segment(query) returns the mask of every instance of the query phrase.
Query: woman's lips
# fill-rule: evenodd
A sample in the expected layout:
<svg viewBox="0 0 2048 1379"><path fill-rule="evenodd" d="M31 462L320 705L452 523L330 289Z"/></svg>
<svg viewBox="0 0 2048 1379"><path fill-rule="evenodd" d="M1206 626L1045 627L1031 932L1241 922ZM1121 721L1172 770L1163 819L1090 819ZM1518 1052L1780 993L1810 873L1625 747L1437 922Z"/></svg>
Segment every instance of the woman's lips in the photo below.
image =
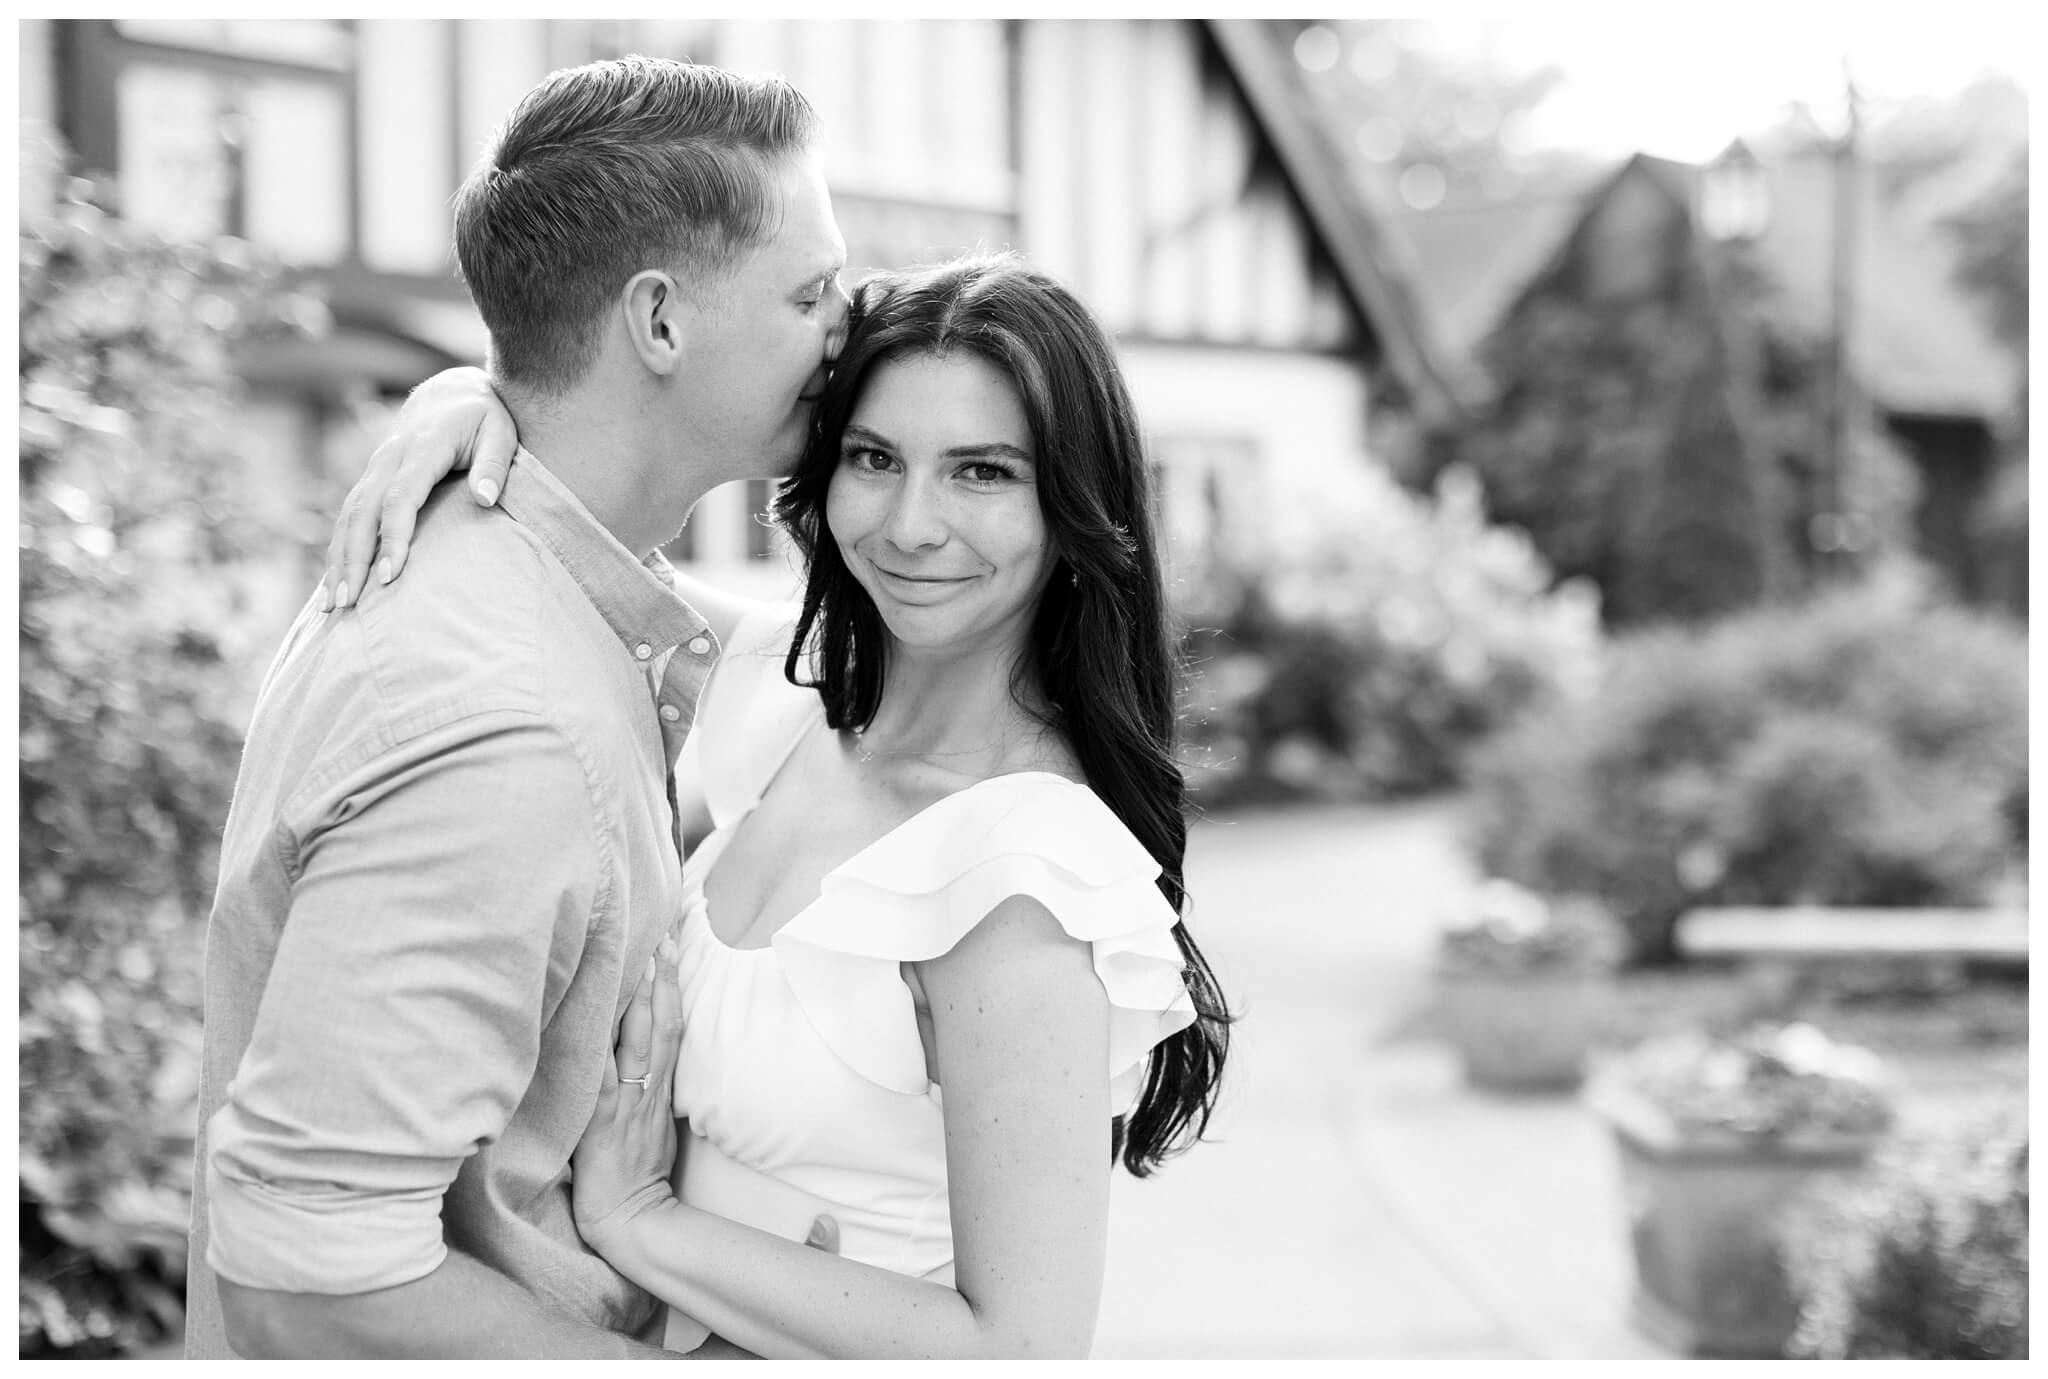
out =
<svg viewBox="0 0 2048 1379"><path fill-rule="evenodd" d="M874 569L892 583L910 590L937 592L968 582L973 576L943 576L902 574L877 564Z"/></svg>

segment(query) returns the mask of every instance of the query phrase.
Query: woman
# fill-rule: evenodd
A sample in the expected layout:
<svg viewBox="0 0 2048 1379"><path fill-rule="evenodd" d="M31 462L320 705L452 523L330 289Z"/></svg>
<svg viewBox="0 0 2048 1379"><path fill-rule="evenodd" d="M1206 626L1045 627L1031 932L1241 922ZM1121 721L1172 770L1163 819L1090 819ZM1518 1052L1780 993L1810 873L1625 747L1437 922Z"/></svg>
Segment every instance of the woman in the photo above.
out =
<svg viewBox="0 0 2048 1379"><path fill-rule="evenodd" d="M865 283L807 452L775 503L808 569L801 609L754 605L678 576L724 648L694 729L714 830L689 859L680 933L623 1020L616 1067L573 1166L578 1228L613 1266L672 1305L669 1347L690 1350L711 1331L764 1357L1086 1356L1099 1307L1108 1205L1102 1146L1139 1176L1199 1135L1214 1104L1230 1017L1208 967L1180 920L1185 827L1176 757L1173 664L1142 444L1111 344L1065 289L1009 258L975 258ZM431 383L406 410L485 421L469 381L439 396ZM397 491L421 491L458 461L416 451ZM803 1232L821 1211L840 1223L838 1255L803 1248Z"/></svg>

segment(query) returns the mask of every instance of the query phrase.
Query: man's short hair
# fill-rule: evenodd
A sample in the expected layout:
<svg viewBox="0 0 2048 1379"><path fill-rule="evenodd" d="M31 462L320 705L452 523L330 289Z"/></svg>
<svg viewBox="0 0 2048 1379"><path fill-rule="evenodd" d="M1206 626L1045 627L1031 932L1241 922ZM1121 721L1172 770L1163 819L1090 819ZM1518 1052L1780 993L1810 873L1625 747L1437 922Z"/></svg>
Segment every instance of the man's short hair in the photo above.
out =
<svg viewBox="0 0 2048 1379"><path fill-rule="evenodd" d="M818 121L804 96L782 79L745 77L707 65L631 56L553 72L521 99L456 197L455 242L460 269L491 337L494 370L500 379L555 396L579 380L598 355L606 315L633 274L651 268L678 272L691 292L713 289L743 255L769 238L781 212L772 182L778 161L810 146Z"/></svg>

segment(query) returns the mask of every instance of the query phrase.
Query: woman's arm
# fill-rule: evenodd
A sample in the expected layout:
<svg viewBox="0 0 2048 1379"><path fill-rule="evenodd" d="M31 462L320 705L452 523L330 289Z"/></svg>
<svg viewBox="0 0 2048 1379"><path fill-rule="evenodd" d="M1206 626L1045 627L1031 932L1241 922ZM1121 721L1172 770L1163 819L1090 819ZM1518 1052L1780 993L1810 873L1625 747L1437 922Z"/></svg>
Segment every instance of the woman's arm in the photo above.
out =
<svg viewBox="0 0 2048 1379"><path fill-rule="evenodd" d="M464 367L444 370L418 386L400 409L393 433L382 442L343 502L320 583L322 611L352 606L370 578L389 584L404 570L417 518L434 487L451 473L469 468L471 494L482 507L497 503L518 444L515 422L482 370ZM704 618L723 647L740 619L760 603L719 589L681 570L673 578L679 594Z"/></svg>
<svg viewBox="0 0 2048 1379"><path fill-rule="evenodd" d="M376 448L364 473L347 495L330 546L320 585L322 610L351 606L366 585L374 559L379 583L390 583L403 570L418 513L435 485L455 470L471 468L471 491L482 506L496 502L517 445L516 426L482 369L461 367L441 371L416 387L400 410L392 433Z"/></svg>
<svg viewBox="0 0 2048 1379"><path fill-rule="evenodd" d="M1092 1342L1104 1272L1108 1203L1108 1004L1084 944L1071 940L1039 902L1016 896L996 908L950 952L918 968L931 1006L942 1085L956 1280L950 1287L828 1255L665 1198L631 1217L627 1206L583 1227L587 1240L624 1274L738 1345L770 1358L1085 1358Z"/></svg>

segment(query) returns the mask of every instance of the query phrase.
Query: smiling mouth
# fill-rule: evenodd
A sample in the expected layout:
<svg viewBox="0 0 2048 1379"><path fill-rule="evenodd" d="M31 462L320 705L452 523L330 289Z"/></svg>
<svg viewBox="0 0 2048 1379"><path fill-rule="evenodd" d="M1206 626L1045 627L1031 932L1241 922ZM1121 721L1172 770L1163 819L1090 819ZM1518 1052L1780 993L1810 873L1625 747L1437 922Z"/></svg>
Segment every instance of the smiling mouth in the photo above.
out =
<svg viewBox="0 0 2048 1379"><path fill-rule="evenodd" d="M966 577L921 576L901 574L878 566L877 569L891 578L904 582L924 584L946 584L963 582Z"/></svg>

